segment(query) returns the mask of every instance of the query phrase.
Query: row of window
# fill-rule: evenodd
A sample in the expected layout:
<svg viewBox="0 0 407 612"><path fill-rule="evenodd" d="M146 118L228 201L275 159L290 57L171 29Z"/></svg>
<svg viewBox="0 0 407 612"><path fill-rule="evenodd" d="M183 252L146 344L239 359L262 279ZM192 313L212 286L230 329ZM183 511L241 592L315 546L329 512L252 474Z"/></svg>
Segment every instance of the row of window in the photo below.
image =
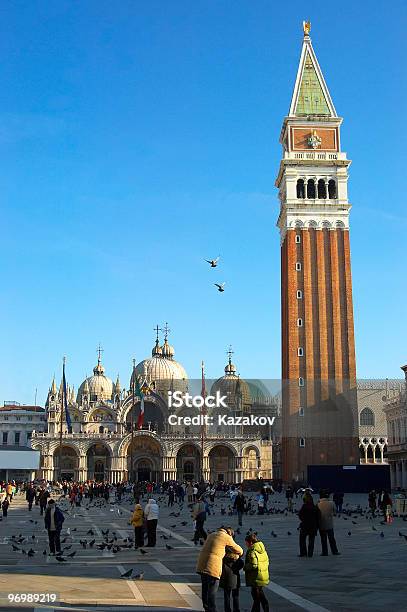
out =
<svg viewBox="0 0 407 612"><path fill-rule="evenodd" d="M21 438L21 432L16 431L15 433L14 431L14 440L13 444L17 446L21 445L20 444ZM2 444L6 446L9 442L9 432L7 431L3 431L2 434ZM27 435L27 442L31 439L32 435L32 433L31 432L27 432L26 437Z"/></svg>
<svg viewBox="0 0 407 612"><path fill-rule="evenodd" d="M296 188L297 198L302 199L306 198L309 199L329 199L333 199L337 198L337 191L335 179L330 179L327 184L324 179L319 179L317 182L313 179L308 179L306 183L303 179L298 179Z"/></svg>
<svg viewBox="0 0 407 612"><path fill-rule="evenodd" d="M15 421L20 422L21 420L21 416L10 415L1 415L0 413L0 419L6 421L10 420L10 416L12 421L13 417ZM26 416L27 421L31 422L34 420L45 421L46 417L45 416L41 416L37 417L28 416L27 418Z"/></svg>

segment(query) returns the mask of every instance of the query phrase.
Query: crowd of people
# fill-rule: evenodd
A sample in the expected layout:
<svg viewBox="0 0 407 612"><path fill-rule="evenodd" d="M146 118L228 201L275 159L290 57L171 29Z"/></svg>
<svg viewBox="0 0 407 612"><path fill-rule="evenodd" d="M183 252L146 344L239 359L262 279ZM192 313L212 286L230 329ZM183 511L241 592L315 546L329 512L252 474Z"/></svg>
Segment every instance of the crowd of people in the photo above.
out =
<svg viewBox="0 0 407 612"><path fill-rule="evenodd" d="M85 498L90 504L94 500L103 505L113 500L119 504L126 495L126 501L134 499L134 508L129 521L134 530L134 548L155 547L157 540L157 527L160 514L158 498L170 508L177 502L181 511L185 503L190 512L193 529L193 543L201 546L196 569L201 579L203 605L206 612L216 612L216 594L219 587L223 591L224 612L240 612L241 571L245 576L245 585L251 588L252 612L269 611L269 605L263 588L269 583L269 558L265 545L250 527L245 536L246 554L234 538L233 527L223 525L211 532L205 531L205 523L213 508L216 496L221 498L220 514L237 518L239 534L246 516L274 514L273 503L269 501L276 492L272 486L262 486L257 493L246 493L241 486L208 483L178 482L155 483L149 482L130 484L87 481L83 483L65 481L20 483L12 481L0 483L0 496L3 518L7 517L8 508L16 495L24 495L27 502L28 511L32 513L33 505L38 506L48 534L50 556L61 555L61 531L66 517L51 495L73 507L80 506ZM332 555L340 555L334 533L334 516L343 512L344 493L338 491L332 492L321 489L317 503L313 497L312 487L297 489L289 485L284 490L286 501L285 513L298 513L299 557L313 558L315 542L318 532L320 537L322 556L328 556L328 544ZM368 492L368 505L373 516L381 513L385 522L392 522L392 499L386 490ZM301 501L300 505L294 503L294 498Z"/></svg>

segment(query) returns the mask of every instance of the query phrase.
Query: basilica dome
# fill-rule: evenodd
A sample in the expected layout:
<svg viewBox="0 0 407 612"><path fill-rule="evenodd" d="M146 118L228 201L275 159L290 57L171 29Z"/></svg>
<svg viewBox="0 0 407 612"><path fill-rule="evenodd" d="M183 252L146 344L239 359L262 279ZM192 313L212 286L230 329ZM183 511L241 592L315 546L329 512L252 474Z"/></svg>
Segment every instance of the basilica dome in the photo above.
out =
<svg viewBox="0 0 407 612"><path fill-rule="evenodd" d="M130 388L132 388L135 374L140 384L146 383L154 388L158 391L176 390L187 391L188 376L183 366L174 359L174 348L168 344L166 339L161 348L157 339L150 358L145 359L136 365L131 377L130 384Z"/></svg>
<svg viewBox="0 0 407 612"><path fill-rule="evenodd" d="M227 397L226 402L231 410L242 409L251 405L252 401L249 385L237 374L235 365L231 362L231 358L230 356L228 362L225 368L225 375L214 382L211 388L211 395L215 395L218 390L221 395L226 395Z"/></svg>
<svg viewBox="0 0 407 612"><path fill-rule="evenodd" d="M98 363L93 370L93 376L86 378L80 386L78 391L77 400L78 404L82 403L83 396L87 396L89 402L113 400L114 394L114 384L112 380L105 375L105 369L99 358Z"/></svg>

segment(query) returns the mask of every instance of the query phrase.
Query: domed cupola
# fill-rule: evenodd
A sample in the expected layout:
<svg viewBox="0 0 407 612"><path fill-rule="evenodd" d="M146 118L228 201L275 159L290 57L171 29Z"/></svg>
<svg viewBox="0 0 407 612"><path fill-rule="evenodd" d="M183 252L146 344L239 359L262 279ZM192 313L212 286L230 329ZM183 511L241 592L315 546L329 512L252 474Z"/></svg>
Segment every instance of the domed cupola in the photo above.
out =
<svg viewBox="0 0 407 612"><path fill-rule="evenodd" d="M231 410L242 410L247 409L251 406L252 402L249 385L237 374L236 366L232 362L231 357L233 353L230 347L228 353L228 362L224 369L225 375L215 381L211 388L211 395L215 395L218 390L221 395L226 395L227 399L226 402Z"/></svg>
<svg viewBox="0 0 407 612"><path fill-rule="evenodd" d="M87 396L90 402L93 403L101 401L111 401L114 397L114 384L112 380L105 375L105 369L101 361L101 354L102 350L99 346L98 353L98 360L97 364L93 369L93 376L86 378L80 386L78 391L77 400L78 404L81 404L83 395Z"/></svg>
<svg viewBox="0 0 407 612"><path fill-rule="evenodd" d="M152 350L152 357L159 356L163 355L162 354L162 349L159 344L159 340L157 336L157 338L155 344Z"/></svg>
<svg viewBox="0 0 407 612"><path fill-rule="evenodd" d="M170 330L169 330L167 323L164 329L165 335L163 344L160 348L158 335L160 328L156 327L156 331L157 335L155 345L152 351L152 357L145 359L136 365L132 373L130 381L130 388L132 388L135 375L141 384L145 383L149 385L162 395L166 395L168 390L180 390L184 392L188 389L188 376L183 366L174 359L175 352L173 347L169 345L167 337Z"/></svg>
<svg viewBox="0 0 407 612"><path fill-rule="evenodd" d="M162 354L165 357L169 359L173 359L175 353L174 349L168 342L167 338L166 337L164 343L161 348Z"/></svg>

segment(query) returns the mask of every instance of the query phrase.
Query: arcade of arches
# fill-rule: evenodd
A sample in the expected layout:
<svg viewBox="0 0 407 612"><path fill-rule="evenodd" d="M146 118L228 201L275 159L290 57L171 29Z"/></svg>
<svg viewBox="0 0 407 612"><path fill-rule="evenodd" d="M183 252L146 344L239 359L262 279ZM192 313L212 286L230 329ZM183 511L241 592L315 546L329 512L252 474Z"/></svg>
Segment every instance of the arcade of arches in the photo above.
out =
<svg viewBox="0 0 407 612"><path fill-rule="evenodd" d="M60 478L83 481L89 480L118 482L123 480L140 481L161 481L176 480L181 481L200 480L202 471L205 480L213 482L219 481L240 482L246 479L253 479L261 476L267 478L267 469L262 468L262 458L263 450L261 445L249 445L245 447L233 441L225 443L221 441L205 442L202 462L202 449L199 441L176 440L171 436L160 437L153 432L143 432L119 441L89 440L84 444L78 446L63 444L61 460L59 445L48 452L42 452L41 477L51 480Z"/></svg>

